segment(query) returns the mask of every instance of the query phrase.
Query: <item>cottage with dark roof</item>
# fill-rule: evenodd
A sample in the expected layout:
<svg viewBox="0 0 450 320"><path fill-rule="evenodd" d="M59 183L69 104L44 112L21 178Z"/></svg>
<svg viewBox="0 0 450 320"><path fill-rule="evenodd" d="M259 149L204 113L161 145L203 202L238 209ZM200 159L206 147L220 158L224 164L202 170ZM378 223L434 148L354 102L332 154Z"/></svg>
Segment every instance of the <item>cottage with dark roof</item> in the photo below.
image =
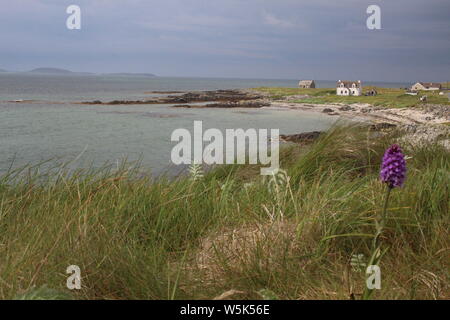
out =
<svg viewBox="0 0 450 320"><path fill-rule="evenodd" d="M299 87L302 88L316 88L316 86L314 80L301 80L299 83Z"/></svg>
<svg viewBox="0 0 450 320"><path fill-rule="evenodd" d="M442 89L442 85L440 83L424 82L418 82L411 87L411 91L417 91L421 90L428 91L440 90Z"/></svg>

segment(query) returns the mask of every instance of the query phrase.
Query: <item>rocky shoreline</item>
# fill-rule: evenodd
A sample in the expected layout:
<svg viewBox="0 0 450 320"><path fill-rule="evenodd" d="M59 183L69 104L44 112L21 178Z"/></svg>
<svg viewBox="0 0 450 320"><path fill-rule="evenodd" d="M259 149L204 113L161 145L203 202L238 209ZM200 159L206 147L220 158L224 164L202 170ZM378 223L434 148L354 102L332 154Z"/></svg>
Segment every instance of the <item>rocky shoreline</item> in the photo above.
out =
<svg viewBox="0 0 450 320"><path fill-rule="evenodd" d="M316 104L298 103L275 101L271 103L271 108L278 109L304 110L324 113L331 116L337 116L360 119L375 123L384 122L395 124L445 124L450 122L450 106L446 105L425 105L419 108L389 108L379 107L368 104L344 104L340 103L328 104Z"/></svg>
<svg viewBox="0 0 450 320"><path fill-rule="evenodd" d="M450 122L450 106L446 105L433 105L429 104L419 108L389 108L379 107L368 104L357 103L353 104L332 103L328 104L317 104L294 102L292 97L288 97L283 100L274 100L269 98L266 94L251 90L227 90L195 91L182 93L177 91L155 91L151 92L161 94L164 96L141 100L124 100L102 101L98 100L90 101L78 102L79 104L92 105L111 105L170 104L177 108L261 108L303 110L323 113L332 116L337 116L378 123L382 122L396 124L440 124ZM301 97L295 96L297 100Z"/></svg>
<svg viewBox="0 0 450 320"><path fill-rule="evenodd" d="M105 102L98 100L81 102L81 104L90 105L114 105L159 104L174 104L180 107L195 107L188 104L195 103L216 102L223 105L223 107L234 107L246 104L242 103L246 101L251 101L250 105L253 107L260 107L258 103L259 100L264 99L262 95L253 92L240 90L215 90L213 91L198 91L188 92L181 94L164 96L151 99L139 100L116 100ZM213 105L208 105L211 107L220 107ZM164 94L160 90L159 94ZM166 93L174 93L170 91Z"/></svg>
<svg viewBox="0 0 450 320"><path fill-rule="evenodd" d="M310 104L278 102L273 102L270 109L283 109L300 110L325 113L330 116L342 117L368 123L374 131L385 131L393 128L397 128L404 133L402 139L416 144L425 144L432 141L437 141L449 150L450 148L450 110L450 106L442 105L425 105L420 108L404 108L390 109L378 107L367 104L354 104L350 105L340 104ZM307 143L308 132L305 136L294 135L283 138L283 140L298 143Z"/></svg>
<svg viewBox="0 0 450 320"><path fill-rule="evenodd" d="M221 102L205 104L199 104L195 105L191 104L187 104L175 105L171 107L178 108L257 108L270 107L272 103L262 100L255 100L253 101L238 101L234 102L230 101Z"/></svg>
<svg viewBox="0 0 450 320"><path fill-rule="evenodd" d="M341 117L367 123L376 131L384 131L393 128L401 128L407 136L412 137L416 141L427 141L435 139L442 141L445 145L450 147L450 126L450 105L437 105L427 104L420 107L410 108L388 108L360 103L350 104L336 103L322 104L300 103L301 99L309 96L301 96L287 97L282 100L273 100L266 94L253 90L221 90L182 92L174 91L155 91L147 93L164 95L156 98L141 100L115 100L107 102L97 100L80 103L87 105L116 105L167 104L174 108L266 108L274 110L294 110L316 112L336 117ZM282 141L298 143L310 143L319 137L320 132L311 132L292 135L285 135L280 137Z"/></svg>

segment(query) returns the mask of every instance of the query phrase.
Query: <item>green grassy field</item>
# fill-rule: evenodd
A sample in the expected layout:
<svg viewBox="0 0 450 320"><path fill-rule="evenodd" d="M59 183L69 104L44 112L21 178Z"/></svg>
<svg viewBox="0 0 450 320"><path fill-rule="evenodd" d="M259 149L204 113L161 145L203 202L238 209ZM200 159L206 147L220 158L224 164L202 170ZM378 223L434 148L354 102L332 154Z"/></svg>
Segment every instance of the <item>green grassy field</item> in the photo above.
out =
<svg viewBox="0 0 450 320"><path fill-rule="evenodd" d="M441 83L443 88L448 89L450 89L450 82L445 82Z"/></svg>
<svg viewBox="0 0 450 320"><path fill-rule="evenodd" d="M425 92L420 92L419 95L415 96L406 95L404 90L400 89L387 88L383 88L367 86L363 88L363 93L364 92L374 89L378 92L377 96L336 96L336 90L331 88L310 89L290 88L255 88L254 90L268 94L273 99L281 99L289 96L300 95L308 95L308 98L300 99L292 102L320 104L337 103L343 103L347 104L358 103L367 103L375 106L379 106L391 108L396 108L413 107L428 103L435 104L450 105L447 95L441 96L436 92L429 91ZM425 102L420 102L419 99L421 95L427 95L429 101Z"/></svg>
<svg viewBox="0 0 450 320"><path fill-rule="evenodd" d="M262 179L256 166L221 166L196 179L181 177L173 181L165 179L151 180L124 166L114 174L108 170L80 171L69 176L63 173L48 174L29 168L0 177L0 299L36 297L50 290L50 295L86 299L211 299L227 292L232 299L260 299L269 297L283 299L347 299L362 292L365 281L364 271L351 269L350 261L352 254L363 254L368 258L374 231L373 220L380 212L385 190L377 175L384 150L395 140L396 133L372 139L366 128L336 126L312 145L287 147L281 153L281 163L288 176L282 183L274 184ZM407 156L408 175L405 187L392 192L386 228L382 240L389 249L381 264L382 289L375 293L374 299L449 299L449 188L450 152L435 144L419 147L402 144ZM66 290L66 267L77 264L81 269L82 289L73 291Z"/></svg>

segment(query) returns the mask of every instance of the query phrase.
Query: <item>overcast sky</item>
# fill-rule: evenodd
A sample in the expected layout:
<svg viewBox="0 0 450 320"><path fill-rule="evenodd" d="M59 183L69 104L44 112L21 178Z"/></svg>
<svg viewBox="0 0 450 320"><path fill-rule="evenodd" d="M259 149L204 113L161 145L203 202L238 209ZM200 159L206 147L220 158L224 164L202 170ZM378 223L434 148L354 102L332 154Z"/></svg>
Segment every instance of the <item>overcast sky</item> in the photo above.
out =
<svg viewBox="0 0 450 320"><path fill-rule="evenodd" d="M339 80L352 79L388 81L450 81L450 0L202 0L0 0L0 68L21 71L41 67L56 67L79 71L104 72L148 72L163 76L186 76ZM66 7L72 4L80 5L82 12L82 30L67 30L66 25ZM382 30L370 30L366 27L367 7L373 4L381 6Z"/></svg>

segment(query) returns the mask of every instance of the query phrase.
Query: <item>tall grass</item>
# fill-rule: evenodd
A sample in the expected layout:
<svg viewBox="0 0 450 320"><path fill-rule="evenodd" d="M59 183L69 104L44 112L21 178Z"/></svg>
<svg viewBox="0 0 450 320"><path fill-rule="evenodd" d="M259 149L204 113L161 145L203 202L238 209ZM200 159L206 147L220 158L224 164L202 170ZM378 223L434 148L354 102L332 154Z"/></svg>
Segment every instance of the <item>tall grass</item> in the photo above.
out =
<svg viewBox="0 0 450 320"><path fill-rule="evenodd" d="M374 135L365 128L336 126L312 145L287 147L281 153L282 168L287 172L287 182L273 190L255 166L223 166L208 172L198 179L183 177L174 180L148 178L125 164L118 170L81 170L70 174L64 170L49 174L27 169L0 177L0 298L26 297L30 291L44 286L79 299L211 299L229 291L229 298L262 299L261 289L283 299L347 299L360 296L364 288L365 278L364 271L352 271L350 260L353 254L370 255L374 219L379 212L385 189L378 179L380 161L385 148L397 139L397 133L381 136ZM408 159L408 175L405 187L392 193L383 240L390 248L382 263L382 289L375 293L375 299L448 299L449 197L450 152L437 144L417 146L402 144ZM69 291L66 287L66 267L77 264L82 270L82 290Z"/></svg>

